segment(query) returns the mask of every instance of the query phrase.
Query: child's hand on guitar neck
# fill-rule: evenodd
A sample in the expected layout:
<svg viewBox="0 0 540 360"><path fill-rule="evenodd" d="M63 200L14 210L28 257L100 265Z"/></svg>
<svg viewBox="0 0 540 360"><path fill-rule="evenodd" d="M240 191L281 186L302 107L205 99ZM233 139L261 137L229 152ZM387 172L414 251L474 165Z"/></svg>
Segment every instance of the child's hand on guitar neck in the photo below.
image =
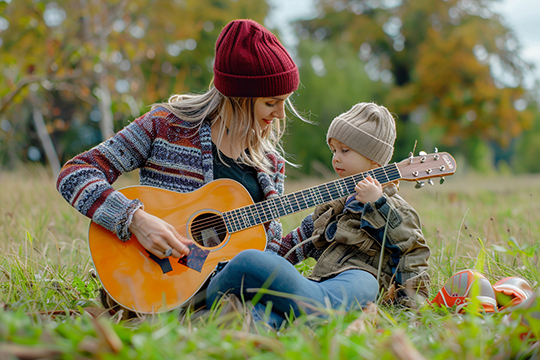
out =
<svg viewBox="0 0 540 360"><path fill-rule="evenodd" d="M140 244L147 250L159 258L167 257L167 250L172 249L171 257L179 258L190 253L188 246L193 243L192 241L180 235L173 226L163 220L140 209L134 213L132 221L129 227L132 234L136 236Z"/></svg>
<svg viewBox="0 0 540 360"><path fill-rule="evenodd" d="M356 194L355 199L364 204L368 202L374 202L379 199L382 195L382 187L378 180L374 179L370 176L366 176L368 177L357 183L355 187Z"/></svg>

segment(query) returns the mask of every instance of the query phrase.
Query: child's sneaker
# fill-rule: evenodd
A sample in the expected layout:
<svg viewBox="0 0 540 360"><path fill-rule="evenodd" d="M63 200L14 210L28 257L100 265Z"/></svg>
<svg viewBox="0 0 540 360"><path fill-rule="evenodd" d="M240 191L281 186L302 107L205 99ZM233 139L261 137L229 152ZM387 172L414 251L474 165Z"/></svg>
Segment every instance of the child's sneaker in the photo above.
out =
<svg viewBox="0 0 540 360"><path fill-rule="evenodd" d="M499 306L499 310L520 304L522 302L533 295L534 293L529 283L524 279L517 277L508 277L498 281L498 282L493 285L497 302Z"/></svg>
<svg viewBox="0 0 540 360"><path fill-rule="evenodd" d="M468 304L473 296L478 300L486 313L491 313L497 311L497 304L493 288L487 279L481 273L471 270L463 270L455 274L449 278L443 287L436 296L430 303L442 306L451 307L456 306L456 310L459 311ZM476 286L478 290L473 291Z"/></svg>
<svg viewBox="0 0 540 360"><path fill-rule="evenodd" d="M538 290L531 294L520 303L507 310L508 312L501 320L504 325L514 327L514 332L522 339L530 338L535 339L540 339L540 332L537 324L540 322L540 291ZM531 327L531 323L536 325Z"/></svg>

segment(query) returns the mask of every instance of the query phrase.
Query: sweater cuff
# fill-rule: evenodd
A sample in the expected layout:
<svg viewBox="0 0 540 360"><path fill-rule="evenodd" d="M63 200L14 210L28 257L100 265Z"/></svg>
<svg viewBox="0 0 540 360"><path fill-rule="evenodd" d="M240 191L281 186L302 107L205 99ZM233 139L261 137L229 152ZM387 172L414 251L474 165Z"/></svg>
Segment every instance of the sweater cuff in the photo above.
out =
<svg viewBox="0 0 540 360"><path fill-rule="evenodd" d="M280 247L282 235L282 228L281 223L273 219L268 225L266 229L267 242L265 247L265 251L268 251L277 253Z"/></svg>
<svg viewBox="0 0 540 360"><path fill-rule="evenodd" d="M131 200L125 197L122 193L115 191L108 196L104 203L95 213L92 219L93 221L114 233L120 240L125 241L129 240L131 237L131 233L129 229L135 211L143 207L143 203L137 199Z"/></svg>
<svg viewBox="0 0 540 360"><path fill-rule="evenodd" d="M128 227L131 225L134 213L139 209L144 207L143 203L137 199L131 201L125 214L118 222L116 228L118 238L125 242L130 239L132 234Z"/></svg>

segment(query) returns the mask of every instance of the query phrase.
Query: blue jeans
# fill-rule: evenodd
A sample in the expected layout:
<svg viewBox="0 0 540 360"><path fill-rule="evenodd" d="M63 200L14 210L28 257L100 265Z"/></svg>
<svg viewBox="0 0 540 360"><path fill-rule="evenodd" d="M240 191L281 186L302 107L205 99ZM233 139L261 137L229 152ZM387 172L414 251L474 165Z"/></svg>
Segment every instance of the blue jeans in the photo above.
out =
<svg viewBox="0 0 540 360"><path fill-rule="evenodd" d="M271 303L272 308L271 321L277 322L279 327L279 320L291 311L297 316L303 311L308 314L318 313L320 309L347 310L364 306L369 302L375 302L378 292L379 286L375 277L366 271L360 270L347 270L329 279L319 282L311 280L301 275L291 263L274 253L255 250L246 250L236 256L211 280L207 289L206 305L209 309L224 293L234 294L245 301L250 300L255 303L255 310L253 314L256 319L262 318L266 305Z"/></svg>

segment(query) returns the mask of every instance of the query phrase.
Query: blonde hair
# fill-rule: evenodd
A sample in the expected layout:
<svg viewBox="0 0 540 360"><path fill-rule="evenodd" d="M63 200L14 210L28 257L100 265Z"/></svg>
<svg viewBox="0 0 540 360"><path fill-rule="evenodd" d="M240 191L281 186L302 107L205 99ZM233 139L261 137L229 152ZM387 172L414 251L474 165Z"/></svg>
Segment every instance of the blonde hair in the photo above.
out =
<svg viewBox="0 0 540 360"><path fill-rule="evenodd" d="M209 119L213 124L221 118L225 124L225 119L232 119L227 126L219 126L216 145L219 149L225 133L237 142L241 142L246 145L236 162L272 173L273 167L266 154L271 153L284 156L281 140L286 128L287 118L280 119L265 129L261 129L259 123L255 117L255 103L258 98L228 97L222 94L211 84L210 89L202 94L179 94L171 96L164 104L154 104L152 108L159 106L166 108L179 118L200 126L205 119ZM288 110L303 121L310 122L304 119L294 107L288 98L285 103ZM295 165L287 161L291 166Z"/></svg>

